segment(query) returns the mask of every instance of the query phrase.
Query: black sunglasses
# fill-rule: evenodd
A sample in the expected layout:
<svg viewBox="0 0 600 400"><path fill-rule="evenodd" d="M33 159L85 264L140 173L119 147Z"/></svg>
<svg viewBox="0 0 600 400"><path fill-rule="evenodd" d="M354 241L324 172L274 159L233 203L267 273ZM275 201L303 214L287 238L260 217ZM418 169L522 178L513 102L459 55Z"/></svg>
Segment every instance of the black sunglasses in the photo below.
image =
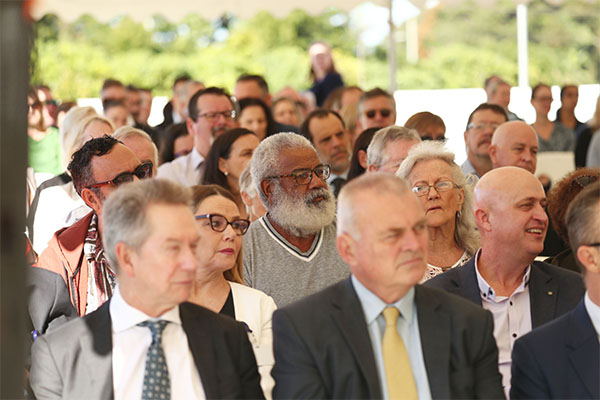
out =
<svg viewBox="0 0 600 400"><path fill-rule="evenodd" d="M379 112L382 117L386 118L390 116L392 111L389 109L381 109L379 110L370 110L366 111L366 115L369 119L374 118L377 112Z"/></svg>
<svg viewBox="0 0 600 400"><path fill-rule="evenodd" d="M209 219L211 230L218 232L223 232L230 224L236 235L241 236L245 234L249 228L250 222L248 219L243 219L241 218L230 221L222 215L218 214L206 214L194 216L196 220L203 219Z"/></svg>
<svg viewBox="0 0 600 400"><path fill-rule="evenodd" d="M132 182L134 179L134 175L140 179L146 179L152 177L153 162L147 162L141 164L132 172L125 172L121 173L111 180L96 183L88 186L88 188L95 188L107 185L113 185L118 186L125 183Z"/></svg>

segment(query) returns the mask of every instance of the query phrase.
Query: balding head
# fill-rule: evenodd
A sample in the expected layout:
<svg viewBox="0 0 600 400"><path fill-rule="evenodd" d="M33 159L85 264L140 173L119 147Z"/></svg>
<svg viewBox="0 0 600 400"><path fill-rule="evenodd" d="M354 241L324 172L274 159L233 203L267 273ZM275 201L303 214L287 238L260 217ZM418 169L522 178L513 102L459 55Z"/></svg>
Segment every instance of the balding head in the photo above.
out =
<svg viewBox="0 0 600 400"><path fill-rule="evenodd" d="M497 128L493 135L491 144L488 151L494 168L511 166L523 168L532 173L535 173L537 161L538 146L538 138L533 128L524 122L520 121L512 121L504 123Z"/></svg>
<svg viewBox="0 0 600 400"><path fill-rule="evenodd" d="M501 167L492 170L484 175L477 184L474 191L474 212L477 226L481 236L483 251L500 255L504 254L528 265L541 252L548 224L548 219L544 209L546 205L546 197L541 183L529 172L524 169L516 167Z"/></svg>

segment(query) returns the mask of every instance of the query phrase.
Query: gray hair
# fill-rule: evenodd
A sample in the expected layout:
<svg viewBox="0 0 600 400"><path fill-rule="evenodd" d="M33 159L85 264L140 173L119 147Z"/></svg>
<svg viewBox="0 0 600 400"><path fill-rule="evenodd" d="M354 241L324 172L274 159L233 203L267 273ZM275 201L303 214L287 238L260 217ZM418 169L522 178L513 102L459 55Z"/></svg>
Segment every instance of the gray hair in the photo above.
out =
<svg viewBox="0 0 600 400"><path fill-rule="evenodd" d="M378 194L390 194L402 196L406 194L411 194L409 185L406 180L395 175L379 172L364 174L352 180L343 186L338 196L337 219L337 235L348 234L356 240L360 240L360 233L356 227L355 206L360 208L360 204L355 204L354 198L358 194L370 190Z"/></svg>
<svg viewBox="0 0 600 400"><path fill-rule="evenodd" d="M94 108L89 106L85 107L77 107L77 106L70 109L66 114L59 131L59 135L62 151L62 164L65 171L71 159L72 154L81 147L80 137L84 129L79 129L82 121L89 119L87 118L98 116Z"/></svg>
<svg viewBox="0 0 600 400"><path fill-rule="evenodd" d="M292 149L305 148L310 149L316 153L315 149L308 139L298 134L289 132L283 132L271 136L264 139L254 151L250 165L251 175L258 193L263 203L267 205L268 201L260 186L262 181L271 176L282 174L282 169L279 156L281 152L287 149Z"/></svg>
<svg viewBox="0 0 600 400"><path fill-rule="evenodd" d="M139 137L146 140L151 144L153 153L153 157L152 161L155 168L158 168L158 150L155 144L152 139L147 133L142 130L129 126L124 126L114 131L113 137L122 142L126 139L132 137Z"/></svg>
<svg viewBox="0 0 600 400"><path fill-rule="evenodd" d="M240 175L239 182L240 192L243 192L247 194L252 198L255 198L257 194L256 186L252 177L250 169L250 165L248 165L243 171Z"/></svg>
<svg viewBox="0 0 600 400"><path fill-rule="evenodd" d="M386 163L385 148L387 147L388 143L402 140L411 141L413 140L421 142L421 138L416 130L407 128L400 126L393 125L379 130L374 135L367 149L367 155L368 165L373 165L377 167L381 166Z"/></svg>
<svg viewBox="0 0 600 400"><path fill-rule="evenodd" d="M454 161L455 155L444 146L444 144L437 141L424 141L410 149L407 157L400 166L396 174L401 177L408 179L409 174L417 163L421 161L434 160L442 160L450 166L454 183L464 190L464 199L460 212L456 217L456 225L454 235L455 242L470 255L474 255L477 250L480 246L480 238L476 227L474 215L472 208L473 198L473 188L477 180L470 177L467 179L463 173L461 168Z"/></svg>
<svg viewBox="0 0 600 400"><path fill-rule="evenodd" d="M190 189L172 181L163 179L147 179L123 185L108 197L103 207L102 219L103 225L102 239L107 260L113 269L119 269L118 262L115 250L117 244L121 242L137 251L143 244L151 233L151 228L147 210L152 205L159 204L188 206L192 210L192 199Z"/></svg>
<svg viewBox="0 0 600 400"><path fill-rule="evenodd" d="M587 270L581 264L577 256L577 251L580 246L598 242L600 238L598 236L598 217L600 209L600 182L597 182L587 187L580 192L568 206L565 218L565 223L567 227L569 240L571 249L583 273Z"/></svg>

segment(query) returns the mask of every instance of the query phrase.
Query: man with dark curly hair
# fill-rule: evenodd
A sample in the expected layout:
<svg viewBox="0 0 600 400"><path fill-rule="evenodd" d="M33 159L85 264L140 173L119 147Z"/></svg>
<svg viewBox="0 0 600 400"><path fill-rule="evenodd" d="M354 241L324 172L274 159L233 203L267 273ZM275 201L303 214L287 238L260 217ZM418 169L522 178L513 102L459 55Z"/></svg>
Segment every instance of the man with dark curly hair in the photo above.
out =
<svg viewBox="0 0 600 400"><path fill-rule="evenodd" d="M92 211L72 226L57 231L50 240L47 248L42 252L37 266L61 274L68 287L71 301L80 316L90 313L104 303L112 294L115 284L115 274L105 257L101 239L102 225L102 207L107 197L120 185L138 179L148 178L152 176L152 163L141 163L134 153L120 141L106 135L102 137L90 140L74 153L68 168L77 192Z"/></svg>

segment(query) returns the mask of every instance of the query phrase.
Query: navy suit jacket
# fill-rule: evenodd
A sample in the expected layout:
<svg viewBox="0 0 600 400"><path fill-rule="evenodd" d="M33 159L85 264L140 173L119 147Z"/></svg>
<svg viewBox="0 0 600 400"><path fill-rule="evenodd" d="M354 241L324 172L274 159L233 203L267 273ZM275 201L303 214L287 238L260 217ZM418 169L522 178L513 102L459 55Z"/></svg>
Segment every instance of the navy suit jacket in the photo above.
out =
<svg viewBox="0 0 600 400"><path fill-rule="evenodd" d="M374 354L362 308L350 277L322 291L276 311L273 316L273 340L275 363L272 374L276 382L273 393L274 399L323 398L341 399L345 398L372 399L383 398ZM472 305L462 299L439 290L416 285L415 298L422 350L432 398L469 398L504 399L501 383L501 377L497 367L498 354L493 335L493 320L490 313Z"/></svg>
<svg viewBox="0 0 600 400"><path fill-rule="evenodd" d="M574 308L583 296L585 292L585 287L581 275L543 262L534 261L531 266L529 286L532 328L535 328L556 318L566 313ZM464 265L452 269L427 281L424 285L440 288L463 297L481 306L482 302L475 270L475 256Z"/></svg>
<svg viewBox="0 0 600 400"><path fill-rule="evenodd" d="M32 351L32 365L30 381L35 396L39 399L103 399L114 398L112 376L112 335L109 308L110 300L95 311L83 317L70 322L37 339L34 343ZM207 399L218 398L264 398L260 385L260 380L253 351L244 326L228 317L221 316L199 306L189 303L184 303L178 306L183 328L188 338L189 347L194 359Z"/></svg>
<svg viewBox="0 0 600 400"><path fill-rule="evenodd" d="M575 309L554 321L529 333L516 341L512 355L512 376L510 397L516 399L600 399L600 346L596 332L582 300Z"/></svg>

